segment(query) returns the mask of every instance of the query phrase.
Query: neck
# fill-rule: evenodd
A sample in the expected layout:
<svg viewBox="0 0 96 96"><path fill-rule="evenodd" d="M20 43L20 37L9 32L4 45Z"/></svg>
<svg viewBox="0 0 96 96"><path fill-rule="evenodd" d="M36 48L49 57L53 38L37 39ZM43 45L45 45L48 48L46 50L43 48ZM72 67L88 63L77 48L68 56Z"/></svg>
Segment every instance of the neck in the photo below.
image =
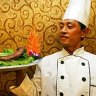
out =
<svg viewBox="0 0 96 96"><path fill-rule="evenodd" d="M75 47L64 47L64 48L68 53L72 55L75 50L81 47L82 46L79 46Z"/></svg>

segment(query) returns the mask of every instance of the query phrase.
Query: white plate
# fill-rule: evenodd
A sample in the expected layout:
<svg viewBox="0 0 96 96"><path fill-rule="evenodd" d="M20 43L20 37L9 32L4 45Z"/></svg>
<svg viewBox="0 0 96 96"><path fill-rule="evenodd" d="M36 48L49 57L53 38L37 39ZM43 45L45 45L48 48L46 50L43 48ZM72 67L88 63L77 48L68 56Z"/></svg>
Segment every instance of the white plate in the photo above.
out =
<svg viewBox="0 0 96 96"><path fill-rule="evenodd" d="M9 66L0 66L0 71L13 71L17 70L24 69L31 66L38 64L38 62L41 60L35 60L34 62L24 65L23 64L21 65Z"/></svg>

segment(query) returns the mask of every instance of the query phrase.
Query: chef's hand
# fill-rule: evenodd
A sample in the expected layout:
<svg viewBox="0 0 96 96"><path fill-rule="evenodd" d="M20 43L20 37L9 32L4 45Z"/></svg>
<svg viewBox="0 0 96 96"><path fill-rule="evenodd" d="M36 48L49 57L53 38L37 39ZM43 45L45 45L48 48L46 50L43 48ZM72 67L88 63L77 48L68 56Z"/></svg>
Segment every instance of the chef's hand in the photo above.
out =
<svg viewBox="0 0 96 96"><path fill-rule="evenodd" d="M24 79L26 74L25 74L24 70L17 70L15 71L16 73L16 85L19 86L22 82Z"/></svg>

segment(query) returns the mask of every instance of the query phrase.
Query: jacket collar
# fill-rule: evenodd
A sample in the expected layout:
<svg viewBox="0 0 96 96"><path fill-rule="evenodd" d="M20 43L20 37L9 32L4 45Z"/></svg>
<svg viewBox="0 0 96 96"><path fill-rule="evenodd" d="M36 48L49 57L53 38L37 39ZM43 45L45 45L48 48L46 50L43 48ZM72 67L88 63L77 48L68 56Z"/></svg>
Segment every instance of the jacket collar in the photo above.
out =
<svg viewBox="0 0 96 96"><path fill-rule="evenodd" d="M81 54L85 52L84 47L82 47L77 49L73 52L73 54L71 55L79 56L83 55ZM70 55L63 47L62 53L63 51L64 56L69 56Z"/></svg>

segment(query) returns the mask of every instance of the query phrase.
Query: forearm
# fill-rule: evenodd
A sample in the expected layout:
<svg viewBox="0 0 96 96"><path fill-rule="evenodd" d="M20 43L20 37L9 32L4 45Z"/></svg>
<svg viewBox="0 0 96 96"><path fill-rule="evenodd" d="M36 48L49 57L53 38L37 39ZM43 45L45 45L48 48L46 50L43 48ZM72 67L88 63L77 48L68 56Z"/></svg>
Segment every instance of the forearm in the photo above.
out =
<svg viewBox="0 0 96 96"><path fill-rule="evenodd" d="M17 71L16 72L16 85L19 86L22 82L24 79L26 75L24 71L25 70L19 70Z"/></svg>
<svg viewBox="0 0 96 96"><path fill-rule="evenodd" d="M16 78L18 87L17 86L13 86L10 88L11 92L12 92L18 96L41 96L39 94L41 91L41 77L39 68L37 66L34 77L30 80L30 79L27 75L26 73L26 77L24 71L20 70L22 71L17 71L17 76L16 74L17 80Z"/></svg>
<svg viewBox="0 0 96 96"><path fill-rule="evenodd" d="M20 86L16 87L18 86L11 86L10 89L11 92L18 96L40 96L39 92L40 93L41 92L41 88L40 81L41 80L40 77L38 77L34 79L34 77L31 81L27 75L26 75Z"/></svg>

